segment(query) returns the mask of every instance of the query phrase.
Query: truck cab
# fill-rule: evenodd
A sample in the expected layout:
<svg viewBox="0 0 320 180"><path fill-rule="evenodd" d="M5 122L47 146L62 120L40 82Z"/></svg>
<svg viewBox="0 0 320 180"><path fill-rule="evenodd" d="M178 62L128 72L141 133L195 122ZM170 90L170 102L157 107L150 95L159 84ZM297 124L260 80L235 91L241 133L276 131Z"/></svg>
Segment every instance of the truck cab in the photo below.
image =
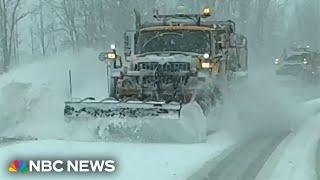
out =
<svg viewBox="0 0 320 180"><path fill-rule="evenodd" d="M234 78L236 74L246 73L248 68L247 41L245 36L236 33L235 23L230 20L225 21L207 20L211 15L211 9L205 8L202 14L184 14L166 15L154 14L155 22L147 22L142 24L140 15L136 11L136 29L132 31L127 31L124 36L124 58L117 54L115 50L100 57L107 57L113 63L111 71L119 73L113 73L107 77L112 77L110 86L111 96L117 99L132 98L143 101L146 99L156 101L162 101L169 102L173 100L180 102L184 101L186 92L194 91L201 84L223 84L221 79L226 79L230 81ZM185 94L177 98L176 93ZM187 102L189 102L192 95L188 95ZM101 61L109 62L102 58Z"/></svg>

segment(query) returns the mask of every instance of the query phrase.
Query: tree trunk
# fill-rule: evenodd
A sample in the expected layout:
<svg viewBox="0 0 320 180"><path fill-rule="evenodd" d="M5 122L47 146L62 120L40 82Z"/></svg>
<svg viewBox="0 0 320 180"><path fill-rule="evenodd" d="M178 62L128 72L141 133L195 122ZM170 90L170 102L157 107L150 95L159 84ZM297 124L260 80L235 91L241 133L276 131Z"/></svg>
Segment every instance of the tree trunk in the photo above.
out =
<svg viewBox="0 0 320 180"><path fill-rule="evenodd" d="M10 64L11 58L9 53L8 40L8 27L7 12L6 1L4 0L2 0L3 13L2 16L2 22L3 32L2 37L3 59L3 68L4 72L8 72Z"/></svg>
<svg viewBox="0 0 320 180"><path fill-rule="evenodd" d="M43 12L43 2L44 1L40 0L40 12L39 16L40 26L40 37L42 53L43 56L46 56L46 52L45 37L44 27Z"/></svg>

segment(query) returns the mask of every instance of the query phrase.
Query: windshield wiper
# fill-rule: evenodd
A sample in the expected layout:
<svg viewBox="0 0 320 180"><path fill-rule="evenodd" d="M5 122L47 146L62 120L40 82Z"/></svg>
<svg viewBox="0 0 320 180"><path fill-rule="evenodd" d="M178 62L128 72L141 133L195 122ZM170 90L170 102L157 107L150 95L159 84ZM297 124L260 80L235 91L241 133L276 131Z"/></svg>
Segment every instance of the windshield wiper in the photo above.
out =
<svg viewBox="0 0 320 180"><path fill-rule="evenodd" d="M165 53L163 52L159 52L155 51L157 52L148 52L140 54L135 55L138 57L140 57L150 55L155 55L153 54L157 55Z"/></svg>
<svg viewBox="0 0 320 180"><path fill-rule="evenodd" d="M167 53L171 55L178 54L182 54L188 56L200 56L201 54L193 52L189 52L179 51L167 51L164 53Z"/></svg>

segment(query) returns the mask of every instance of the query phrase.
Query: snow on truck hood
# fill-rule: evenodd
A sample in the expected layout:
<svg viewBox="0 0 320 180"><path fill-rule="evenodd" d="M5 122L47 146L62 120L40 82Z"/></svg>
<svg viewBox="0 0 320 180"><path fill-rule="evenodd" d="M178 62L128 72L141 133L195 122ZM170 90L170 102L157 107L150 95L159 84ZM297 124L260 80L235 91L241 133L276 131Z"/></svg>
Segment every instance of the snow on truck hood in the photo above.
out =
<svg viewBox="0 0 320 180"><path fill-rule="evenodd" d="M177 54L175 55L165 56L149 55L136 57L131 60L136 63L141 62L175 62L191 62L196 60L197 58L193 56L189 55Z"/></svg>

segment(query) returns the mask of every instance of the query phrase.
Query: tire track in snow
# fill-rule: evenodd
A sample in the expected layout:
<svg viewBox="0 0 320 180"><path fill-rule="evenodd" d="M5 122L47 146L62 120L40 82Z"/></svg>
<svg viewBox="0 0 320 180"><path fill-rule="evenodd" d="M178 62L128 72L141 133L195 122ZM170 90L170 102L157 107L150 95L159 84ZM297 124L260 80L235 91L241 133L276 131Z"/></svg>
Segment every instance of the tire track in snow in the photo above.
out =
<svg viewBox="0 0 320 180"><path fill-rule="evenodd" d="M255 138L240 145L236 147L230 151L222 154L223 158L214 159L210 161L201 168L199 172L190 177L188 180L213 180L211 179L218 180L254 180L265 163L280 143L287 137L288 133L284 133L273 136L268 136Z"/></svg>
<svg viewBox="0 0 320 180"><path fill-rule="evenodd" d="M318 140L318 142L316 152L316 158L315 169L317 177L318 180L320 180L320 140Z"/></svg>
<svg viewBox="0 0 320 180"><path fill-rule="evenodd" d="M18 138L4 137L0 137L0 148L6 146L18 143L24 141L33 141L38 139L35 138Z"/></svg>

